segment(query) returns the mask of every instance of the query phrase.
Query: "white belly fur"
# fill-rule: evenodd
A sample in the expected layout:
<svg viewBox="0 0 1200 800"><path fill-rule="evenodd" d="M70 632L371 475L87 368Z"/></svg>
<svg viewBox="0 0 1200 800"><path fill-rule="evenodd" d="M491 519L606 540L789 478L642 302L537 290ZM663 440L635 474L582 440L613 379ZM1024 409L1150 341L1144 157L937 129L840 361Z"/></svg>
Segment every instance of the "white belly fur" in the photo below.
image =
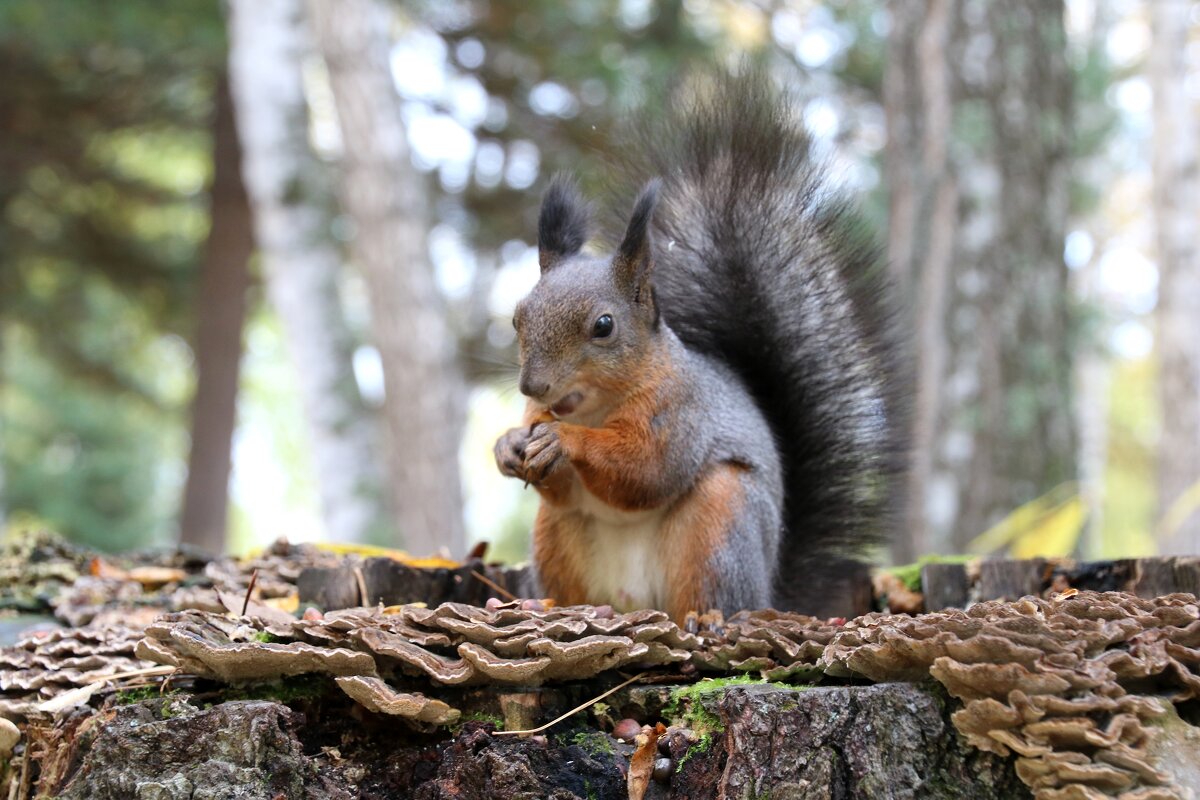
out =
<svg viewBox="0 0 1200 800"><path fill-rule="evenodd" d="M667 603L666 578L661 550L661 527L668 510L664 508L627 512L608 506L581 487L578 508L586 518L585 534L589 539L590 565L585 579L590 597L596 598L596 603L607 602L620 612L644 608L665 608Z"/></svg>

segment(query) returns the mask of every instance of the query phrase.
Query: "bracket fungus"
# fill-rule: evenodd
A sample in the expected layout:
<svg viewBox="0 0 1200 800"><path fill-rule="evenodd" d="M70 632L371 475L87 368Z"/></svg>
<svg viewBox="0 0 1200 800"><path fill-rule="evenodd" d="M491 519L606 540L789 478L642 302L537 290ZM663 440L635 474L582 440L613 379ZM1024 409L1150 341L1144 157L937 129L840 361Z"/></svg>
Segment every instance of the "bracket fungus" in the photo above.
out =
<svg viewBox="0 0 1200 800"><path fill-rule="evenodd" d="M1127 594L1087 592L1059 600L1028 597L1016 602L982 602L965 611L947 611L913 617L873 615L852 621L831 640L818 662L825 674L858 675L877 681L933 676L964 706L952 714L953 724L975 747L1002 755L1015 755L1018 776L1033 790L1037 800L1116 798L1131 800L1183 798L1186 790L1156 765L1148 749L1155 734L1154 721L1166 712L1165 703L1200 697L1195 646L1200 635L1200 609L1194 596L1179 594L1145 600Z"/></svg>
<svg viewBox="0 0 1200 800"><path fill-rule="evenodd" d="M442 701L426 697L419 693L407 693L397 691L380 678L364 676L343 676L335 679L338 686L349 696L369 711L401 717L416 725L425 726L440 726L454 724L461 716L460 712Z"/></svg>
<svg viewBox="0 0 1200 800"><path fill-rule="evenodd" d="M0 717L18 721L44 715L56 706L47 704L62 699L65 708L75 704L72 700L77 698L80 704L86 703L91 693L78 691L87 687L99 688L101 683L116 676L137 672L156 666L137 657L134 652L143 633L140 629L121 627L92 627L38 632L23 638L11 647L0 649Z"/></svg>
<svg viewBox="0 0 1200 800"><path fill-rule="evenodd" d="M304 672L324 672L336 675L394 675L425 679L442 686L490 684L538 685L544 682L590 678L604 671L627 666L664 666L688 661L696 638L682 632L661 612L638 612L628 615L598 615L595 607L583 606L534 611L504 607L489 609L446 603L433 610L411 605L385 609L350 609L287 625L248 618L236 623L222 616L197 611L166 615L148 627L139 654L204 676L230 680L262 679ZM270 634L272 642L261 641L260 633Z"/></svg>
<svg viewBox="0 0 1200 800"><path fill-rule="evenodd" d="M950 716L956 729L975 748L1015 759L1017 774L1039 800L1164 800L1189 796L1179 776L1154 756L1160 721L1173 704L1200 699L1200 606L1193 595L1175 594L1146 600L1122 593L1082 592L1060 599L1024 598L1015 602L980 602L963 611L951 610L914 616L872 613L852 620L825 620L772 610L695 616L679 627L662 612L646 610L617 615L610 607L522 607L520 603L355 608L294 618L252 602L245 616L196 609L164 614L144 629L94 626L42 634L0 651L0 715L19 721L52 701L67 703L86 696L70 694L109 676L165 664L194 675L224 682L253 682L306 673L331 675L343 692L370 712L394 716L419 729L454 723L460 712L425 692L447 687L488 685L525 686L590 678L612 669L677 669L686 675L752 673L767 679L905 681L937 680L960 705ZM268 555L261 562L275 571L265 583L282 592L294 577L283 555ZM216 589L235 592L243 577L214 570L208 577Z"/></svg>

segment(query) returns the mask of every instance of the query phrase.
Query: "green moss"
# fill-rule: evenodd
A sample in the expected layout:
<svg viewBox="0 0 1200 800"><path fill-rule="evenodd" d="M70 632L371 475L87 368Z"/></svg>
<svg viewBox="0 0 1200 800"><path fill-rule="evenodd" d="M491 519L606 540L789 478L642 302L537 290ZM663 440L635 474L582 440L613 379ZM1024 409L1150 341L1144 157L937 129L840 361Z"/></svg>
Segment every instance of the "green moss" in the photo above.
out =
<svg viewBox="0 0 1200 800"><path fill-rule="evenodd" d="M255 641L263 643L278 643L282 641L280 638L266 631L260 631L253 634L251 638Z"/></svg>
<svg viewBox="0 0 1200 800"><path fill-rule="evenodd" d="M694 756L701 755L708 752L712 746L715 735L711 732L706 732L699 737L696 742L691 745L677 764L675 771L677 773L681 772L685 764Z"/></svg>
<svg viewBox="0 0 1200 800"><path fill-rule="evenodd" d="M151 699L158 698L160 694L158 686L144 686L120 691L115 695L114 702L118 705L128 705Z"/></svg>
<svg viewBox="0 0 1200 800"><path fill-rule="evenodd" d="M571 736L564 734L557 738L559 743L564 746L570 744L578 747L591 756L606 755L613 755L614 752L611 739L603 733L599 732L581 731Z"/></svg>
<svg viewBox="0 0 1200 800"><path fill-rule="evenodd" d="M672 691L670 700L663 710L663 716L675 724L683 724L699 734L697 741L688 748L676 767L678 773L691 757L707 752L712 746L716 735L723 733L724 725L717 715L706 708L703 701L710 696L736 686L767 686L799 692L812 686L808 685L794 685L770 681L745 675L725 678L707 678L694 684L678 687ZM786 703L782 710L790 710ZM796 704L792 703L789 708L795 708Z"/></svg>
<svg viewBox="0 0 1200 800"><path fill-rule="evenodd" d="M683 721L696 731L723 731L723 726L716 715L704 708L702 699L714 693L723 691L733 686L768 686L795 691L799 691L812 687L808 685L795 685L777 682L771 682L747 675L741 675L736 677L720 678L706 678L694 684L678 687L671 692L671 699L663 710L663 716L672 721Z"/></svg>
<svg viewBox="0 0 1200 800"><path fill-rule="evenodd" d="M457 722L449 727L450 732L456 736L466 722L481 722L490 724L497 730L505 730L505 725L503 717L481 711L474 711L462 715Z"/></svg>
<svg viewBox="0 0 1200 800"><path fill-rule="evenodd" d="M610 730L614 727L615 723L612 717L612 710L610 706L601 701L593 704L590 710L591 715L599 727Z"/></svg>
<svg viewBox="0 0 1200 800"><path fill-rule="evenodd" d="M182 711L177 711L174 703L168 699L161 703L158 710L158 718L165 720L185 715ZM185 704L184 708L190 708Z"/></svg>

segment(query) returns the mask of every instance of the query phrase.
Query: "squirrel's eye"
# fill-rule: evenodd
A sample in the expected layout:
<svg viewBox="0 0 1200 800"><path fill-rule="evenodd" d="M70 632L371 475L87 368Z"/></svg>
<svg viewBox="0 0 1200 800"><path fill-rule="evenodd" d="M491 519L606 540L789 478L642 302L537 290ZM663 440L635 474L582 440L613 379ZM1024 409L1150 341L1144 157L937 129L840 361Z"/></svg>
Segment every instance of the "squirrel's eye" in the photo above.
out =
<svg viewBox="0 0 1200 800"><path fill-rule="evenodd" d="M598 318L594 324L592 333L594 338L605 338L612 334L614 326L613 318L609 314L604 314Z"/></svg>

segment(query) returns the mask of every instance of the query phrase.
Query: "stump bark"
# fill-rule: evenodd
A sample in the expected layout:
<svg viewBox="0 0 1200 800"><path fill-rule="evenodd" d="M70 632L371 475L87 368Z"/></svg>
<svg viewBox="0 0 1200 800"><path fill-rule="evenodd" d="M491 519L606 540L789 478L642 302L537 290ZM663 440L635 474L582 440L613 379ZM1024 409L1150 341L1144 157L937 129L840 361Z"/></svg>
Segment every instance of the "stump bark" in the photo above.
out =
<svg viewBox="0 0 1200 800"><path fill-rule="evenodd" d="M631 747L612 738L583 712L541 737L495 736L495 722L471 721L452 734L420 735L403 731L394 720L349 707L330 698L289 705L263 700L221 702L207 710L179 697L152 699L103 711L81 725L70 746L60 747L42 765L44 794L66 798L171 800L312 798L444 800L503 797L530 800L594 800L625 798ZM969 748L950 726L946 697L934 686L893 683L804 689L772 685L734 685L704 692L676 709L685 719L703 717L716 727L697 742L673 739L671 775L650 785L645 800L720 798L794 800L950 798L1005 800L1029 797L1010 761ZM547 718L578 697L581 686L533 690L544 695L538 704ZM491 719L501 700L496 692L473 690L477 708L465 716ZM613 699L613 710L656 707L643 690Z"/></svg>

